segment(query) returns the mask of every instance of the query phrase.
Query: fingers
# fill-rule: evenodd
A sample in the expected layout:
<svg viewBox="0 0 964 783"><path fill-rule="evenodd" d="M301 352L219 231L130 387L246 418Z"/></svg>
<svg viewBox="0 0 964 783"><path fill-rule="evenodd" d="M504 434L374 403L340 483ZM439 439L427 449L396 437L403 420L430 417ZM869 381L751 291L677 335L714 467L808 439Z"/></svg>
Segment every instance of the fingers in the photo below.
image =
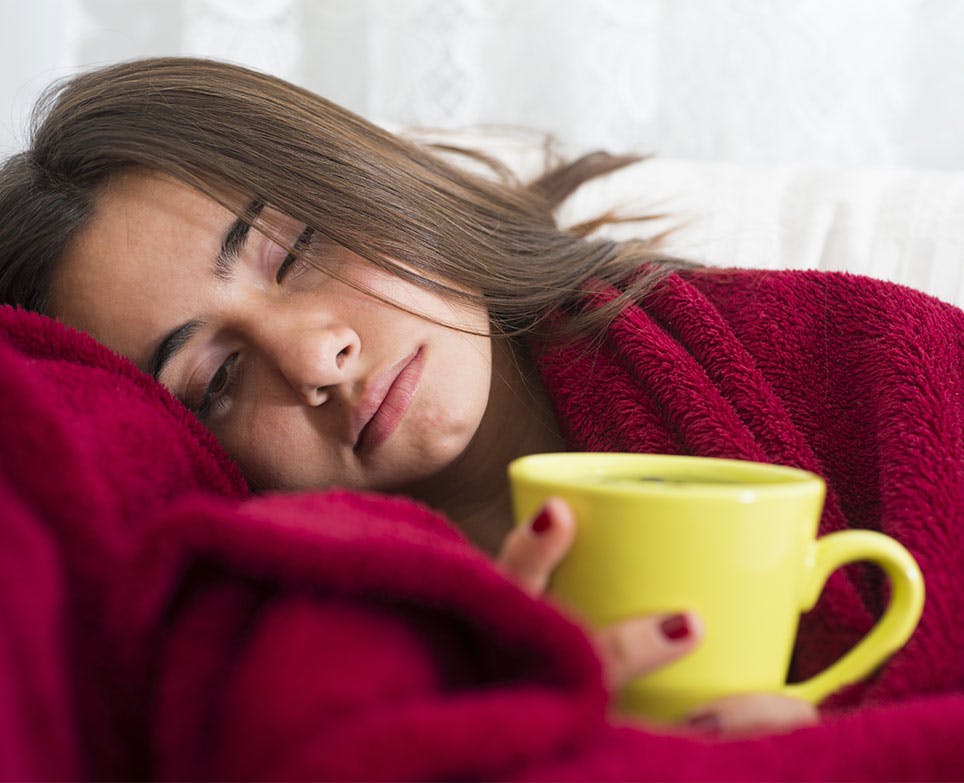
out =
<svg viewBox="0 0 964 783"><path fill-rule="evenodd" d="M631 618L599 631L595 636L597 650L602 660L607 680L612 688L620 688L636 677L649 672L689 652L698 644L702 634L702 627L693 613L683 613ZM547 500L540 512L528 524L515 527L506 538L496 561L510 579L531 595L538 595L544 592L553 571L568 552L575 535L575 517L569 505L560 498L554 497Z"/></svg>
<svg viewBox="0 0 964 783"><path fill-rule="evenodd" d="M531 595L539 595L544 591L552 572L563 558L571 545L575 532L575 517L569 505L560 498L549 498L540 512L527 525L520 525L513 529L506 538L497 559L497 563L506 575Z"/></svg>
<svg viewBox="0 0 964 783"><path fill-rule="evenodd" d="M620 689L636 677L649 673L692 651L699 644L703 630L698 618L691 612L641 617L628 619L601 630L595 636L596 646L604 667L607 683L611 689Z"/></svg>
<svg viewBox="0 0 964 783"><path fill-rule="evenodd" d="M759 693L729 696L718 700L692 714L686 721L689 728L702 733L728 737L743 737L756 734L785 732L805 726L816 724L819 720L819 713L813 705L802 700L776 693Z"/></svg>
<svg viewBox="0 0 964 783"><path fill-rule="evenodd" d="M703 629L696 614L685 612L627 619L599 631L594 636L595 645L602 661L608 686L614 690L621 689L635 678L650 673L687 654L697 647L703 635ZM552 573L567 553L574 539L576 519L569 505L560 498L549 498L536 516L526 524L515 527L506 538L496 561L506 575L532 596L544 593ZM702 733L729 737L786 731L818 722L818 712L810 703L778 694L749 694L723 698L695 712L686 720L689 729Z"/></svg>

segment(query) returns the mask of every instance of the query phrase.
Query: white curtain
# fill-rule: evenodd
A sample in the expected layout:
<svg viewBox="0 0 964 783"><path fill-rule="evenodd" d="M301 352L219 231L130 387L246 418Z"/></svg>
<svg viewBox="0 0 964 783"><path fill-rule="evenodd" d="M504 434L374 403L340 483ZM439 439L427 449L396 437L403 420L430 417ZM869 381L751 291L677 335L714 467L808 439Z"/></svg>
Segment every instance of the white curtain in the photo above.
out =
<svg viewBox="0 0 964 783"><path fill-rule="evenodd" d="M0 152L5 154L23 145L27 113L37 94L52 79L95 64L155 54L188 54L218 57L251 65L303 84L381 123L443 127L488 124L519 125L552 132L571 145L654 151L667 156L747 163L799 162L964 170L964 0L0 0Z"/></svg>

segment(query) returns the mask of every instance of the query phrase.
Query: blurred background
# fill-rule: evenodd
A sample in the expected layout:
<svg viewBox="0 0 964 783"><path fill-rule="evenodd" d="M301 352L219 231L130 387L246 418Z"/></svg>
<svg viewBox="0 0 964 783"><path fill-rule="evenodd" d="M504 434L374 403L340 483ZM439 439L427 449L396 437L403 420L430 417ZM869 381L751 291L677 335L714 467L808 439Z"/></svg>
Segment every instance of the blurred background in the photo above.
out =
<svg viewBox="0 0 964 783"><path fill-rule="evenodd" d="M185 54L215 57L250 65L300 83L376 121L397 126L461 127L479 124L519 125L552 132L566 144L660 153L671 157L744 163L807 162L848 166L913 167L939 170L964 170L964 0L0 0L0 153L7 154L24 144L30 106L50 81L93 65L148 55Z"/></svg>

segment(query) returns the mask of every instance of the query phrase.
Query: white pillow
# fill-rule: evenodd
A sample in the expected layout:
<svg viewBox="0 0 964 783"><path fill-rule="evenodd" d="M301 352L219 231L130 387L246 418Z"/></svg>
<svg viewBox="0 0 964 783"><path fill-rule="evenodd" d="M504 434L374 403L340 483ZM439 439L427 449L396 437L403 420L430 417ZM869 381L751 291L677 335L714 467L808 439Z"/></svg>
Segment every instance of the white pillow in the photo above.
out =
<svg viewBox="0 0 964 783"><path fill-rule="evenodd" d="M600 209L621 205L624 211L653 210L675 216L683 225L667 238L666 249L672 252L711 264L771 268L813 268L851 271L908 285L964 307L964 174L903 170L836 169L807 166L759 167L734 164L654 159L584 185L563 205L558 214L561 223L575 222ZM606 235L621 238L640 233L629 224L605 228Z"/></svg>
<svg viewBox="0 0 964 783"><path fill-rule="evenodd" d="M708 264L765 268L810 268L844 270L902 283L964 308L964 172L830 168L806 165L758 166L686 160L653 158L584 184L557 210L560 225L573 225L611 209L627 214L668 214L668 220L607 226L599 233L616 238L654 234L675 225L664 246L667 251ZM408 134L420 142L432 141L477 149L499 159L521 178L535 177L546 163L547 155L542 134L488 129Z"/></svg>

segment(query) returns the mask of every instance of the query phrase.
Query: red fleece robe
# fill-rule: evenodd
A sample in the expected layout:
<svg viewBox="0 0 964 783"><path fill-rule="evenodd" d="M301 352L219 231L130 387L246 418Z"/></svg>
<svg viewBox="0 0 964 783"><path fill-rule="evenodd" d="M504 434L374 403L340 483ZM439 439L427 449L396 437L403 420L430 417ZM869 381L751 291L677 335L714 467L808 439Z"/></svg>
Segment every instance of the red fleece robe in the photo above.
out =
<svg viewBox="0 0 964 783"><path fill-rule="evenodd" d="M89 340L49 320L8 309L0 310L0 515L3 538L0 578L0 777L7 779L825 779L961 779L964 775L962 491L964 487L964 314L905 289L847 276L797 273L698 272L670 278L646 303L616 320L602 346L535 344L534 353L573 447L701 454L796 464L824 475L831 489L822 528L873 527L900 538L920 561L929 590L924 615L914 638L870 683L838 696L821 725L777 736L722 742L625 722L608 714L599 665L583 632L547 603L524 596L438 516L408 500L342 492L253 497L214 440L158 385ZM857 569L837 574L803 628L794 673L804 676L853 642L879 611L886 591L876 573ZM587 308L608 296L604 290L586 297Z"/></svg>
<svg viewBox="0 0 964 783"><path fill-rule="evenodd" d="M823 475L829 488L820 533L851 528L875 529L897 538L913 553L925 573L928 596L922 623L910 643L876 679L837 700L874 699L964 686L964 590L961 586L964 563L964 312L902 287L844 274L701 270L671 277L643 307L629 309L611 326L606 343L539 346L536 357L571 446L579 450L673 453L752 460L796 466ZM823 668L867 631L887 601L886 581L877 569L847 568L829 581L818 609L804 620L794 671L801 678ZM585 299L584 307L596 308L614 295L604 290Z"/></svg>

